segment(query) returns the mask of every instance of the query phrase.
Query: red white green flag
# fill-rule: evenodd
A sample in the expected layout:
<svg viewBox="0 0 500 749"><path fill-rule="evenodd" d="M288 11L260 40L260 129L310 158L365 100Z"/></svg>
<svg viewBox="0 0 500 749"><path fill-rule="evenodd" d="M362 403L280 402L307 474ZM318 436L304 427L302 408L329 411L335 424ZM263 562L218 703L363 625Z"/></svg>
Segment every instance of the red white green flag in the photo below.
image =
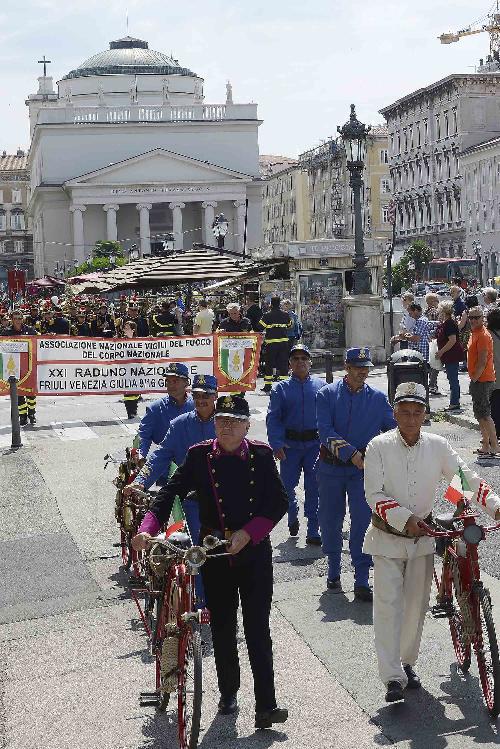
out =
<svg viewBox="0 0 500 749"><path fill-rule="evenodd" d="M454 475L449 485L444 494L444 498L453 504L457 505L459 501L463 500L465 498L470 499L473 497L474 493L469 484L461 468L459 468L458 473Z"/></svg>

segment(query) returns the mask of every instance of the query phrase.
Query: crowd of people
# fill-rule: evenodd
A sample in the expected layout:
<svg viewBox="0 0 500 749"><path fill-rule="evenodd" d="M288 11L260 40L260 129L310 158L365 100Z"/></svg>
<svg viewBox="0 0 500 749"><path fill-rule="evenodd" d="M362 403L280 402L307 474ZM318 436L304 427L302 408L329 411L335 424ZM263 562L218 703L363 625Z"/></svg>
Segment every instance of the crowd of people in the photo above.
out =
<svg viewBox="0 0 500 749"><path fill-rule="evenodd" d="M443 369L449 384L450 396L449 404L445 410L452 412L461 411L461 394L459 372L469 372L469 392L471 396L474 415L478 422L482 437L478 455L485 457L499 456L500 420L500 310L497 290L491 287L482 290L483 302L480 306L477 294L468 294L457 284L450 288L451 299L441 300L437 294L431 292L425 295L425 310L410 291L401 295L404 312L398 334L392 338L392 344L418 351L429 365L429 392L431 396L439 396L438 375Z"/></svg>

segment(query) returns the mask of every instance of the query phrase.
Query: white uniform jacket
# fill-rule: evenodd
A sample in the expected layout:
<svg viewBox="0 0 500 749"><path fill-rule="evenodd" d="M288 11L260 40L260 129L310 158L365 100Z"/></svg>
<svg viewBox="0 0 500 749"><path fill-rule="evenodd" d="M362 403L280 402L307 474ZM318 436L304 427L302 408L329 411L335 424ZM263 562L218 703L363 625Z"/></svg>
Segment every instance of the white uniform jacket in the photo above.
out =
<svg viewBox="0 0 500 749"><path fill-rule="evenodd" d="M408 446L397 428L376 437L368 444L365 457L364 482L366 499L372 510L390 525L399 531L403 531L405 524L412 514L424 520L432 511L439 482L444 477L449 483L460 467L473 493L473 498L492 518L500 507L500 497L476 474L463 462L444 437L423 431L416 445ZM433 553L435 544L433 537L423 536L416 541L391 534L370 525L366 534L363 549L365 553L393 558L412 558Z"/></svg>

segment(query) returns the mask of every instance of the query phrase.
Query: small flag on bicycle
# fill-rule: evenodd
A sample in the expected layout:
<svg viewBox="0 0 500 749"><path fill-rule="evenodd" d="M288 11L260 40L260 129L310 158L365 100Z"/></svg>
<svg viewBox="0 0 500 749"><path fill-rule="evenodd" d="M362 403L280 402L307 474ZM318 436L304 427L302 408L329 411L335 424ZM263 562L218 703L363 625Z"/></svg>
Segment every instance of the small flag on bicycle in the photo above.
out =
<svg viewBox="0 0 500 749"><path fill-rule="evenodd" d="M174 533L184 530L185 524L185 517L181 502L180 503L179 497L176 496L173 505L170 518L173 524L169 525L166 531L166 536L167 538Z"/></svg>
<svg viewBox="0 0 500 749"><path fill-rule="evenodd" d="M471 489L461 468L459 468L458 473L454 475L444 494L444 498L453 504L457 505L463 498L471 499L474 493Z"/></svg>

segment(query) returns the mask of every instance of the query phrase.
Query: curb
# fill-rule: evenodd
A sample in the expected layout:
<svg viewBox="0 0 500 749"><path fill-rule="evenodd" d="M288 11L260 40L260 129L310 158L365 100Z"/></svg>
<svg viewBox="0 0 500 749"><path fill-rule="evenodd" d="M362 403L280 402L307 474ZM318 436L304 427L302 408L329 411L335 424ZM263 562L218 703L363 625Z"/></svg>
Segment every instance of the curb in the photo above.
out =
<svg viewBox="0 0 500 749"><path fill-rule="evenodd" d="M437 413L445 420L451 423L477 431L480 431L477 421L465 415L458 415L450 413L443 411L439 411L435 413Z"/></svg>

